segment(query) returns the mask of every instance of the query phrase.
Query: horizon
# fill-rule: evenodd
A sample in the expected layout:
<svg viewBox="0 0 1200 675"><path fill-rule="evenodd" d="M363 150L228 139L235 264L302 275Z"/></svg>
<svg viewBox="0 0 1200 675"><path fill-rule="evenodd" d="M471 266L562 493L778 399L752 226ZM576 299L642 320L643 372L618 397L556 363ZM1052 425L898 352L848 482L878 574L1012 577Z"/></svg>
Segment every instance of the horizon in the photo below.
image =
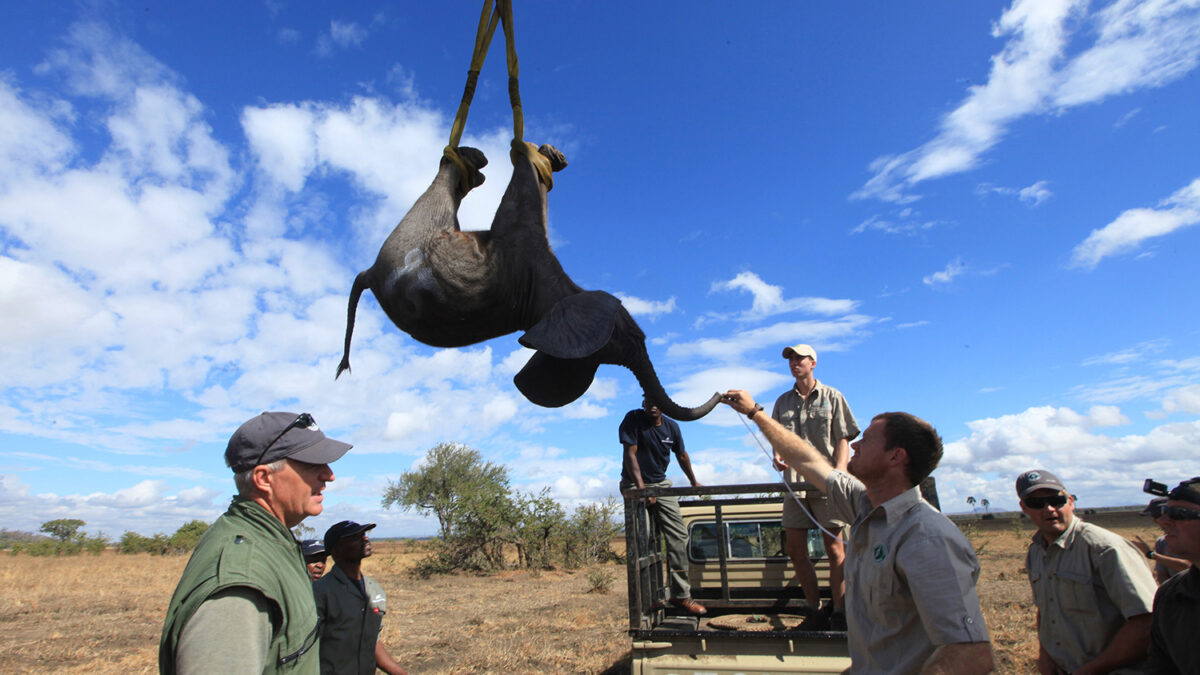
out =
<svg viewBox="0 0 1200 675"><path fill-rule="evenodd" d="M945 439L946 455L935 474L946 513L968 512L967 495L1012 511L1015 476L1033 467L1053 471L1089 507L1145 502L1143 478L1171 484L1200 473L1200 317L1187 310L1200 240L1200 124L1200 7L1168 3L1067 0L940 2L917 10L875 0L857 8L779 2L701 7L673 0L646 6L517 3L514 11L526 140L556 145L569 160L549 196L549 237L563 268L581 286L613 293L638 321L657 372L673 400L690 407L731 388L748 389L766 408L793 383L780 348L803 341L818 350L817 379L842 391L862 428L879 412L904 409L932 423ZM358 307L350 372L337 379L350 285L434 176L463 91L480 5L367 1L340 8L273 2L6 4L0 14L0 303L9 319L0 325L0 527L32 531L53 518L80 518L90 533L169 533L190 520L214 521L235 489L221 454L236 426L264 409L311 413L329 436L356 446L336 464L316 531L342 519L376 523L386 537L434 533L436 521L379 505L383 490L440 442L462 442L508 468L512 487L525 493L547 490L567 511L617 494L621 457L616 426L642 393L627 369L602 365L588 393L562 409L537 408L511 382L530 354L512 334L460 349L431 349L394 328L369 292ZM487 154L486 182L462 201L463 229L487 229L508 179L512 128L502 41L496 37L480 77L462 142ZM759 443L726 405L681 430L698 479L705 484L777 481ZM687 484L674 459L667 477Z"/></svg>

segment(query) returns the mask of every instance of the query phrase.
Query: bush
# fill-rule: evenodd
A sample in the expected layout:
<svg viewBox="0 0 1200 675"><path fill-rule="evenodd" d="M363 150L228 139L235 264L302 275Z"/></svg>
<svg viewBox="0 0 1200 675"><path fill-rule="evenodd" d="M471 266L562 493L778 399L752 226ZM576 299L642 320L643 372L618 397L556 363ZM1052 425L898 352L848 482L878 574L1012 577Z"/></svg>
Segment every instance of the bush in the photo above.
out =
<svg viewBox="0 0 1200 675"><path fill-rule="evenodd" d="M118 544L118 551L123 554L148 553L159 555L164 555L171 550L170 539L164 534L156 534L152 537L147 537L132 531L126 531L122 536Z"/></svg>
<svg viewBox="0 0 1200 675"><path fill-rule="evenodd" d="M593 593L605 595L610 592L614 577L610 571L601 567L594 567L587 572L585 578L588 584L588 588L587 593Z"/></svg>

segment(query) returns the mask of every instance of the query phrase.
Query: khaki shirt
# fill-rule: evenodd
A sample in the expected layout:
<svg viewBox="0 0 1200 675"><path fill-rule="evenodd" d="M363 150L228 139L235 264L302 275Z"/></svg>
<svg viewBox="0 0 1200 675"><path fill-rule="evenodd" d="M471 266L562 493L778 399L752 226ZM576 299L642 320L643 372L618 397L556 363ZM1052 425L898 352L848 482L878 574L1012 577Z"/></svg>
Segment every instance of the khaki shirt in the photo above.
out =
<svg viewBox="0 0 1200 675"><path fill-rule="evenodd" d="M1039 638L1041 645L1059 667L1069 672L1076 670L1099 655L1128 617L1150 613L1157 586L1142 554L1124 538L1075 516L1065 532L1049 545L1040 533L1035 534L1028 550L1026 562L1035 601L1040 613ZM1113 673L1142 673L1141 665L1134 665Z"/></svg>
<svg viewBox="0 0 1200 675"><path fill-rule="evenodd" d="M826 481L829 504L846 520L852 523L845 564L846 606L851 673L916 673L939 645L990 641L975 587L980 568L973 548L955 525L920 497L919 489L915 487L872 509L864 484L847 473L834 470Z"/></svg>
<svg viewBox="0 0 1200 675"><path fill-rule="evenodd" d="M780 395L774 405L771 416L783 426L810 443L832 462L837 442L843 439L853 440L861 431L848 404L840 391L817 381L807 397L802 397L795 387ZM801 479L795 469L789 468L787 472L787 480L792 483Z"/></svg>

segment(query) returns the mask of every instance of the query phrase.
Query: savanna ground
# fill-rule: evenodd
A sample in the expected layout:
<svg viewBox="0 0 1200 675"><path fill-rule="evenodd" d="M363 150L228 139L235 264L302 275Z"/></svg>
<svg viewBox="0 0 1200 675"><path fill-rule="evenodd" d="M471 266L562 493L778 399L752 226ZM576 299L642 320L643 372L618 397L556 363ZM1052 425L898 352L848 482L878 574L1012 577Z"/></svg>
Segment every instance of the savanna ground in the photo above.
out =
<svg viewBox="0 0 1200 675"><path fill-rule="evenodd" d="M414 674L510 673L623 673L628 671L629 638L624 565L614 564L572 571L509 572L490 577L450 576L417 581L406 572L423 552L412 542L376 542L375 554L363 568L388 591L388 612L381 637L393 656ZM0 555L0 673L80 672L101 673L154 672L157 662L157 644L168 600L187 558L108 553L59 558ZM1027 521L977 521L965 529L980 555L982 570L978 588L996 653L997 673L1035 673L1036 641L1032 626L1035 612L1023 567L1025 550L1032 531ZM1157 537L1158 531L1148 519L1131 513L1090 515L1086 519L1127 536ZM612 581L608 594L592 592L597 575L607 575Z"/></svg>

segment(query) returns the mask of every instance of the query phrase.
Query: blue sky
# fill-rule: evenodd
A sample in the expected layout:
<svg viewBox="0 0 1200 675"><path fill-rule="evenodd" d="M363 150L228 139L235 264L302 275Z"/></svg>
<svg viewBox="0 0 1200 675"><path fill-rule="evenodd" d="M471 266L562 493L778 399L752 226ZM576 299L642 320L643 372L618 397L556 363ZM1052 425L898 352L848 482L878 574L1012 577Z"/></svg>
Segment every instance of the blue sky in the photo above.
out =
<svg viewBox="0 0 1200 675"><path fill-rule="evenodd" d="M906 410L932 421L948 443L938 478L945 509L964 512L968 494L1013 509L1012 480L1024 468L1052 469L1088 507L1140 503L1143 477L1170 483L1200 472L1200 325L1193 296L1200 243L1200 2L1018 0L1003 2L865 3L518 3L514 9L527 140L559 146L570 162L550 195L550 238L565 269L580 285L618 295L644 328L658 372L677 401L694 406L718 389L747 388L767 406L791 384L780 347L806 341L819 351L817 378L842 390L863 426L879 411ZM434 175L462 89L480 7L475 3L90 3L0 4L0 513L0 526L31 531L50 518L82 517L92 532L171 532L188 519L214 520L234 490L221 453L233 428L261 410L310 411L329 434L357 446L335 468L318 531L343 518L379 522L381 536L429 535L435 523L378 505L383 488L441 441L464 442L509 469L514 488L550 491L568 509L615 494L621 459L615 427L641 395L629 371L604 365L588 394L565 409L541 409L522 399L510 380L530 354L511 335L457 351L427 348L392 327L369 293L358 310L351 374L334 382L351 282ZM488 154L487 182L465 199L460 215L466 229L486 229L508 178L511 124L499 36L483 72L462 142ZM768 460L733 412L725 407L682 429L698 477L707 484L773 480Z"/></svg>

